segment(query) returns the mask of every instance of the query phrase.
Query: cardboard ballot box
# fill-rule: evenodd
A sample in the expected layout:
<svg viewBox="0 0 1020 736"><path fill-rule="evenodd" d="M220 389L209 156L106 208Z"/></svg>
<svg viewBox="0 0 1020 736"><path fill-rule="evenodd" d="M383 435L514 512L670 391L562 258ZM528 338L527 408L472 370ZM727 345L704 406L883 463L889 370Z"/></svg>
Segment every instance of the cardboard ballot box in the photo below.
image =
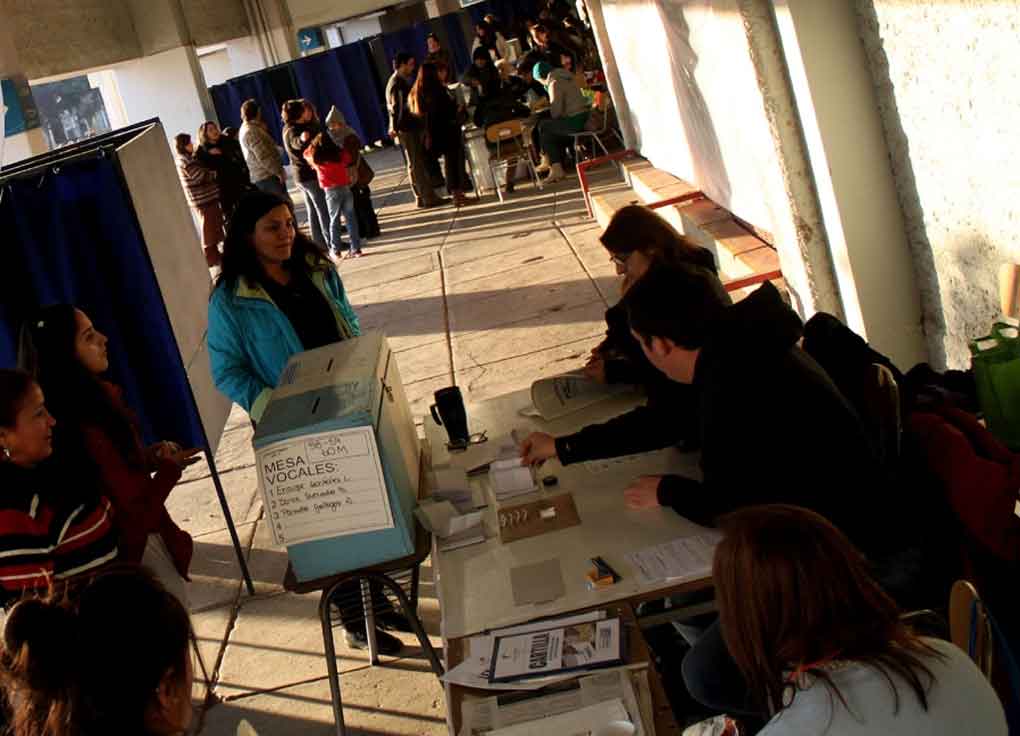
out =
<svg viewBox="0 0 1020 736"><path fill-rule="evenodd" d="M362 336L292 356L257 427L253 443L266 514L277 544L286 547L295 575L300 582L396 559L413 553L415 540L413 516L419 485L419 443L394 356L382 332L370 332Z"/></svg>

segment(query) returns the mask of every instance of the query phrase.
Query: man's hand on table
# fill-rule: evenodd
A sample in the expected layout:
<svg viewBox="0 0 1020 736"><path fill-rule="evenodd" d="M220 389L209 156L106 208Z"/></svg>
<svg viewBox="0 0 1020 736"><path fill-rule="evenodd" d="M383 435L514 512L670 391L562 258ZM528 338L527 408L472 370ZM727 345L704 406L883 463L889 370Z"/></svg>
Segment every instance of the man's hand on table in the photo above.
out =
<svg viewBox="0 0 1020 736"><path fill-rule="evenodd" d="M634 509L644 509L659 506L658 495L658 488L662 476L655 475L653 476L641 476L630 484L624 491L627 507Z"/></svg>
<svg viewBox="0 0 1020 736"><path fill-rule="evenodd" d="M547 433L535 432L528 436L521 445L520 450L521 456L524 462L529 465L533 465L558 456L555 443L555 438Z"/></svg>

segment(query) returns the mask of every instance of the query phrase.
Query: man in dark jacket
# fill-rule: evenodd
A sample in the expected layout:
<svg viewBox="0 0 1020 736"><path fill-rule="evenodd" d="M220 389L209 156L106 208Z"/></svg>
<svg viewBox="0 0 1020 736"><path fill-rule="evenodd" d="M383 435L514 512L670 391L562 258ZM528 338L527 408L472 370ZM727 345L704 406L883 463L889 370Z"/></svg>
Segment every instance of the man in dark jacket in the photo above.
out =
<svg viewBox="0 0 1020 736"><path fill-rule="evenodd" d="M388 81L385 92L389 119L389 135L400 142L405 154L410 181L419 208L435 207L444 203L435 193L427 167L427 153L424 143L424 132L420 120L411 113L408 107L408 97L412 87L416 66L415 58L410 53L398 52L393 60L394 72Z"/></svg>
<svg viewBox="0 0 1020 736"><path fill-rule="evenodd" d="M631 328L650 362L674 381L693 385L700 397L699 428L703 481L677 476L645 476L626 489L628 505L638 508L667 504L694 522L711 525L720 514L754 503L787 503L806 507L824 515L865 549L884 535L875 534L880 482L874 451L857 414L820 366L797 345L802 332L801 321L768 282L742 301L731 306L719 280L703 270L677 267L651 270L632 287L626 299Z"/></svg>

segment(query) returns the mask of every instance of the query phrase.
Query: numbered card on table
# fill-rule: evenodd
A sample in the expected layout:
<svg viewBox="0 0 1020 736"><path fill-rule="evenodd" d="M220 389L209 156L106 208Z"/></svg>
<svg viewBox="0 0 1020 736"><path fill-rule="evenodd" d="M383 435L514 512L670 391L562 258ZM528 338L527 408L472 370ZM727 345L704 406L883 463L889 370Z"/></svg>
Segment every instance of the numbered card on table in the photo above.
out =
<svg viewBox="0 0 1020 736"><path fill-rule="evenodd" d="M287 545L390 528L395 525L373 430L369 427L358 427L303 436L274 443L257 451L256 460L266 513L277 545Z"/></svg>

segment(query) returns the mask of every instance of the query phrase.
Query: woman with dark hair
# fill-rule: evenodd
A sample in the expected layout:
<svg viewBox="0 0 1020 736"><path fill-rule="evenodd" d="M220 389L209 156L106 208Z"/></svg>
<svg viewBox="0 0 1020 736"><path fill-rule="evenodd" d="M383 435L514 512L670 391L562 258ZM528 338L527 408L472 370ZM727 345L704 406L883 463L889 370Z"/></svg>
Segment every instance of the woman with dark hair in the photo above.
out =
<svg viewBox="0 0 1020 736"><path fill-rule="evenodd" d="M194 156L194 147L190 134L180 133L175 136L176 162L179 174L188 202L198 215L201 224L203 249L208 267L218 266L220 262L219 243L223 240L224 230L224 218L221 203L216 171L201 164Z"/></svg>
<svg viewBox="0 0 1020 736"><path fill-rule="evenodd" d="M324 248L328 247L329 220L328 207L324 191L319 184L317 173L304 157L304 153L314 137L323 131L314 108L309 102L303 99L286 101L282 107L281 113L284 124L283 137L286 150L294 170L298 186L303 192L312 241Z"/></svg>
<svg viewBox="0 0 1020 736"><path fill-rule="evenodd" d="M463 83L473 88L479 99L477 106L481 107L494 98L498 96L502 89L503 84L501 76L488 52L481 48L476 48L472 54L473 64L463 75Z"/></svg>
<svg viewBox="0 0 1020 736"><path fill-rule="evenodd" d="M716 266L712 252L693 243L652 210L640 205L629 205L617 210L600 239L622 280L621 287L623 299L606 311L607 337L594 349L583 371L589 379L604 383L637 385L644 389L648 398L647 404L602 424L591 425L574 434L556 438L546 433L535 432L525 440L525 456L532 462L557 457L564 464L653 450L682 443L692 448L699 421L697 392L692 386L672 381L648 361L639 343L631 333L625 304L626 294L631 284L656 265L690 264L716 274Z"/></svg>
<svg viewBox="0 0 1020 736"><path fill-rule="evenodd" d="M508 51L506 39L487 22L483 20L476 23L476 34L472 46L472 53L480 48L485 50L490 56L493 62L506 58Z"/></svg>
<svg viewBox="0 0 1020 736"><path fill-rule="evenodd" d="M355 162L349 151L337 145L326 130L317 134L304 152L305 159L316 171L320 187L325 192L329 218L328 242L330 255L335 259L361 257L360 236L355 210L350 168ZM341 230L341 213L346 224L350 241L349 250L344 254Z"/></svg>
<svg viewBox="0 0 1020 736"><path fill-rule="evenodd" d="M183 733L191 726L193 669L189 646L193 635L188 613L179 601L143 570L131 565L101 574L72 596L52 593L46 598L32 598L19 603L12 609L3 631L3 653L0 657L0 678L11 715L11 736L91 736L97 734L144 736L166 736Z"/></svg>
<svg viewBox="0 0 1020 736"><path fill-rule="evenodd" d="M437 64L425 63L421 67L416 81L409 95L409 110L422 120L425 133L425 148L437 157L443 156L446 172L446 187L456 207L466 206L464 171L465 166L464 151L458 107L439 78Z"/></svg>
<svg viewBox="0 0 1020 736"><path fill-rule="evenodd" d="M294 354L360 335L360 325L335 268L315 244L296 229L292 205L271 194L253 191L240 200L224 246L223 267L209 304L208 345L213 378L219 390L244 408L254 421L258 421L288 359Z"/></svg>
<svg viewBox="0 0 1020 736"><path fill-rule="evenodd" d="M238 141L230 137L223 136L217 124L212 121L205 121L198 130L199 145L194 154L199 163L217 173L217 181L224 216L228 221L240 196L252 187L248 168L244 154Z"/></svg>
<svg viewBox="0 0 1020 736"><path fill-rule="evenodd" d="M113 502L121 561L144 564L186 605L188 572L193 551L192 537L174 523L164 504L186 467L198 461L198 449L185 450L172 442L161 442L147 448L143 445L136 417L124 401L122 389L104 377L109 368L108 341L84 312L66 303L44 307L23 326L19 362L34 374L47 397L50 410L60 425L58 448L68 457L76 458L83 473L90 471L95 484Z"/></svg>
<svg viewBox="0 0 1020 736"><path fill-rule="evenodd" d="M986 736L1005 736L1007 729L1003 708L994 691L967 655L949 642L919 637L904 624L895 603L870 576L868 563L842 532L817 513L796 506L772 505L748 507L723 517L720 524L725 536L715 551L713 574L719 614L719 625L710 629L683 661L684 677L694 696L711 707L726 705L715 700L701 673L717 684L724 673L730 673L732 695L770 720L759 736L791 736L810 733L831 736L862 736L866 734L946 736L971 733Z"/></svg>
<svg viewBox="0 0 1020 736"><path fill-rule="evenodd" d="M42 390L31 376L21 371L0 369L0 542L0 605L7 605L27 591L42 591L54 583L93 573L117 557L117 539L110 502L80 475L71 459L53 453L53 433L55 422L47 410Z"/></svg>

